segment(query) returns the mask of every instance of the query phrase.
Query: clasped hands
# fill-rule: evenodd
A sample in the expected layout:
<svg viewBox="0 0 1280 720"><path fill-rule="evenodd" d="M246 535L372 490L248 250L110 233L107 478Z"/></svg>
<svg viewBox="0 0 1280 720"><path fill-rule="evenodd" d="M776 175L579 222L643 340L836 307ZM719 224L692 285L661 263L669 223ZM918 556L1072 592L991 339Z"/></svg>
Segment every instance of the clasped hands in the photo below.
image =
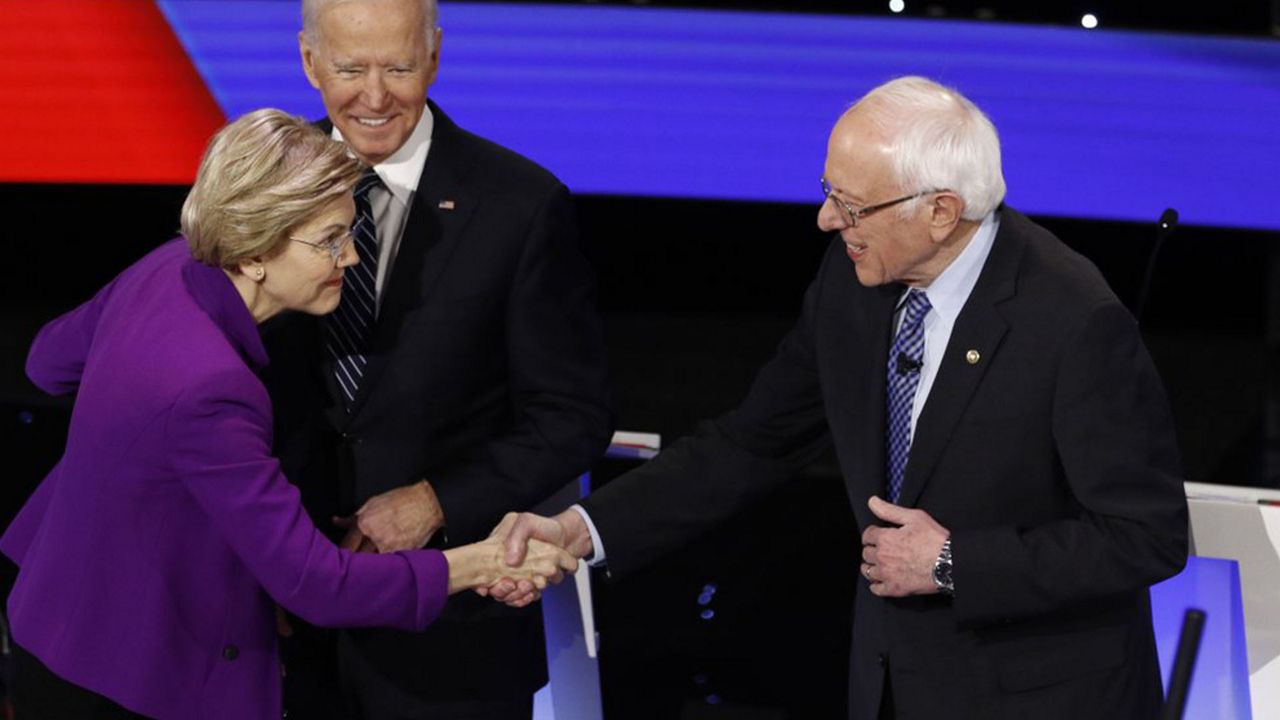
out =
<svg viewBox="0 0 1280 720"><path fill-rule="evenodd" d="M505 564L515 566L525 562L539 544L548 543L560 548L577 560L593 555L593 543L585 521L579 513L571 508L553 517L546 517L530 513L508 513L490 535L490 540L502 543L505 549ZM477 588L476 592L482 596L489 596L512 607L523 607L539 599L543 590L528 580L523 580L512 574L485 588Z"/></svg>
<svg viewBox="0 0 1280 720"><path fill-rule="evenodd" d="M905 508L872 496L869 501L870 510L883 524L868 527L862 535L862 556L861 573L869 582L871 592L882 597L897 597L938 593L938 589L933 579L933 568L940 551L950 532L923 510ZM507 564L519 563L525 556L526 547L539 540L562 547L575 558L585 558L593 554L591 536L581 515L571 508L552 518L526 513L509 513L490 536L505 542ZM522 606L538 599L540 590L527 581L505 578L489 587L476 590L509 605Z"/></svg>
<svg viewBox="0 0 1280 720"><path fill-rule="evenodd" d="M561 581L565 572L575 572L578 558L590 553L590 541L588 532L585 551L564 550L568 535L555 520L530 514L509 513L488 539L472 545L445 551L451 562L451 591L456 590L454 579L483 596L491 596L512 606L522 607L536 601L547 586ZM347 531L339 547L356 552L386 553L423 548L444 525L444 512L431 485L424 480L371 497L350 517L334 517L333 522ZM507 540L513 529L521 541Z"/></svg>
<svg viewBox="0 0 1280 720"><path fill-rule="evenodd" d="M861 573L868 582L872 593L886 598L938 593L932 572L941 547L950 534L925 511L902 507L873 496L868 503L871 513L886 524L869 526L863 533ZM538 600L547 585L562 580L561 570L574 571L562 556L555 572L548 575L518 569L536 559L528 557L529 551L545 560L562 548L573 558L581 559L593 554L590 534L582 517L572 508L550 518L528 513L508 513L483 544L501 547L504 561L498 565L501 576L487 580L475 589L477 593L519 608ZM443 513L430 484L424 481L371 498L352 517L333 520L349 530L341 545L348 550L386 552L423 547L443 525ZM503 563L511 572L502 571Z"/></svg>

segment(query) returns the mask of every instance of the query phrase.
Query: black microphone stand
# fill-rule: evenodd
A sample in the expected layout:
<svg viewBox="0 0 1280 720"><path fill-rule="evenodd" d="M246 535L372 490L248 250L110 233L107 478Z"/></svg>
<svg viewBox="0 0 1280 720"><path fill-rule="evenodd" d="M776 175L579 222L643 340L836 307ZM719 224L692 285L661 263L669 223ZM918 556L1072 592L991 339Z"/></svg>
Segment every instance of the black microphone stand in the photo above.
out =
<svg viewBox="0 0 1280 720"><path fill-rule="evenodd" d="M1206 617L1205 612L1191 607L1185 613L1166 698L1161 720L1182 720Z"/></svg>
<svg viewBox="0 0 1280 720"><path fill-rule="evenodd" d="M1179 216L1175 209L1169 208L1164 211L1159 219L1155 242L1149 255L1141 285L1133 309L1134 315L1140 324L1143 319L1158 255L1167 238L1176 230Z"/></svg>

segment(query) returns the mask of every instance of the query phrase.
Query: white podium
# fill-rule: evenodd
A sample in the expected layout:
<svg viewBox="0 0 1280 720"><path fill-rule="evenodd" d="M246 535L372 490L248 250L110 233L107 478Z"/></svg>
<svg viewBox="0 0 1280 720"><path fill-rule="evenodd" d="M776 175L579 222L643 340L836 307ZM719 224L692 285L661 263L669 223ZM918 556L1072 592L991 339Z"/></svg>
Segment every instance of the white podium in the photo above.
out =
<svg viewBox="0 0 1280 720"><path fill-rule="evenodd" d="M598 637L595 631L589 569L581 564L579 570L568 580L544 591L541 601L545 631L549 681L534 697L534 720L603 720L597 652ZM535 509L539 514L554 515L565 509L589 492L589 475L585 475L566 486Z"/></svg>
<svg viewBox="0 0 1280 720"><path fill-rule="evenodd" d="M597 654L599 639L594 622L589 569L583 564L571 580L546 589L541 599L546 637L549 684L535 694L534 720L599 720L603 719ZM617 431L605 457L642 461L656 456L660 446L660 437L655 434ZM590 492L589 474L570 483L535 509L537 513L550 516L562 511Z"/></svg>
<svg viewBox="0 0 1280 720"><path fill-rule="evenodd" d="M1280 718L1280 491L1194 483L1185 483L1191 518L1192 554L1205 557L1234 559L1239 563L1247 650L1252 717L1257 719Z"/></svg>

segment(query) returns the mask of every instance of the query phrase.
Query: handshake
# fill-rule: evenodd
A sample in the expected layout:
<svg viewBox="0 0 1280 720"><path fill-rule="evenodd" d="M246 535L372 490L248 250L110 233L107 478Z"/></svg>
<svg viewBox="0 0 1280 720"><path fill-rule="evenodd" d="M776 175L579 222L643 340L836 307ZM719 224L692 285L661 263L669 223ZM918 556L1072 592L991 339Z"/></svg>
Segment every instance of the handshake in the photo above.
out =
<svg viewBox="0 0 1280 720"><path fill-rule="evenodd" d="M594 549L589 530L583 517L575 510L569 509L551 518L529 513L508 513L481 545L495 543L503 549L502 563L505 567L495 581L486 585L478 585L473 588L478 595L491 597L512 607L523 607L539 599L542 591L549 584L554 584L563 579L563 572L576 572L577 560L591 556ZM558 571L548 574L529 572L529 564L542 565L553 557Z"/></svg>
<svg viewBox="0 0 1280 720"><path fill-rule="evenodd" d="M444 550L449 566L449 594L468 589L515 607L522 607L537 600L547 585L561 582L564 574L576 572L578 560L592 555L593 547L587 524L577 511L569 509L552 518L526 513L508 513L486 540ZM350 551L383 553L422 548L444 525L443 511L431 485L424 480L371 498L351 517L334 517L333 522L348 531L340 546Z"/></svg>

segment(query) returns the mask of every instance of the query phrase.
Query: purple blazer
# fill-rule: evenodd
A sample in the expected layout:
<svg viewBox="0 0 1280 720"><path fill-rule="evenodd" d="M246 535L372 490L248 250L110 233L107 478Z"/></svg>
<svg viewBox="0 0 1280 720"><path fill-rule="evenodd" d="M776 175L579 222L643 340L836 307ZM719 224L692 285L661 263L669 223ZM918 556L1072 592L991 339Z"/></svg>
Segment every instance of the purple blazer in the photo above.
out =
<svg viewBox="0 0 1280 720"><path fill-rule="evenodd" d="M437 617L447 597L447 563L437 550L361 556L338 549L315 528L272 454L272 413L267 393L255 373L268 362L255 323L225 273L192 260L181 238L161 246L126 270L88 302L42 328L26 363L29 378L46 393L77 393L65 453L0 538L0 548L20 569L7 606L14 639L62 678L107 697L133 711L159 718L280 718L281 708L274 602L319 626L387 626L420 631Z"/></svg>

